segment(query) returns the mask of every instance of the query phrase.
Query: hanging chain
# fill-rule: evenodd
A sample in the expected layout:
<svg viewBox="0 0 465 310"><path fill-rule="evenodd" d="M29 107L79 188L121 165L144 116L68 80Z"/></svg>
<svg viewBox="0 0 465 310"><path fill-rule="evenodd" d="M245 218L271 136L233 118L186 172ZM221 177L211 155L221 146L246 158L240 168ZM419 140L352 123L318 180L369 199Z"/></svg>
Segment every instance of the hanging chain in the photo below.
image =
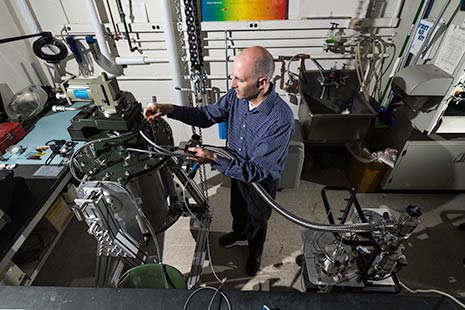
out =
<svg viewBox="0 0 465 310"><path fill-rule="evenodd" d="M187 84L188 92L188 103L190 107L198 106L200 95L200 93L205 91L205 85L206 75L203 69L203 59L201 47L200 32L200 24L199 24L197 8L195 5L195 1L188 0L184 0L184 12L186 17L187 31L191 69L189 71L189 63L187 54L186 39L184 33L182 24L183 20L183 16L181 8L181 0L175 0L175 4L177 28L179 34L181 49L181 59L184 71L183 74L184 77L189 76L189 72L191 71L190 77L191 77ZM200 185L207 203L208 203L208 190L206 180L206 170L205 165L202 165L200 169ZM192 127L192 133L196 134L200 137L200 141L203 142L202 132L200 128ZM194 94L196 101L193 100L193 94ZM192 89L194 90L192 94Z"/></svg>
<svg viewBox="0 0 465 310"><path fill-rule="evenodd" d="M200 28L200 24L199 24L197 7L194 4L196 3L195 0L184 0L185 11L187 30L191 64L194 69L198 69L203 67L203 59L201 47Z"/></svg>
<svg viewBox="0 0 465 310"><path fill-rule="evenodd" d="M185 17L186 21L189 49L191 68L191 80L193 84L197 102L201 102L200 94L205 93L205 88L206 74L204 68L203 57L201 45L200 26L198 12L196 2L195 0L184 0Z"/></svg>
<svg viewBox="0 0 465 310"><path fill-rule="evenodd" d="M176 13L176 23L179 36L180 40L181 54L181 59L183 66L183 78L189 75L189 67L186 43L185 37L182 24L183 18L181 7L181 0L174 1ZM188 97L188 106L193 107L194 105L191 92L190 81L187 81Z"/></svg>

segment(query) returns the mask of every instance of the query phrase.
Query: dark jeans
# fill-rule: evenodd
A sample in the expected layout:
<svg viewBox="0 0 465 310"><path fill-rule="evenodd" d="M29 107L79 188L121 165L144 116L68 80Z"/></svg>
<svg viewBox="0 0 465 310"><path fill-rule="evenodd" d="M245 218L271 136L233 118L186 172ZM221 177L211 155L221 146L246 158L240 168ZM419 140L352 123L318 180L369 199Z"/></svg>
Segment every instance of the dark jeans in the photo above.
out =
<svg viewBox="0 0 465 310"><path fill-rule="evenodd" d="M249 244L249 258L260 260L263 251L267 228L267 222L271 215L271 209L259 196L249 183L231 179L231 197L230 208L233 219L233 223L232 228L234 233L247 239ZM277 187L279 180L272 181L263 181L259 183L272 198L275 199Z"/></svg>

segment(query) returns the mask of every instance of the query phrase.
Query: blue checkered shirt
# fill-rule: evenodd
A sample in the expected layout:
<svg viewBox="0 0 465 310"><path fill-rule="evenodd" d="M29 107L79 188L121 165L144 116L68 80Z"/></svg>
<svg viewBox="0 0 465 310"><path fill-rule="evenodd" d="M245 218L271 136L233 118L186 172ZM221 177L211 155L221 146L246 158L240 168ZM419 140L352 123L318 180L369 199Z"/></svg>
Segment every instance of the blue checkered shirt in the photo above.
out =
<svg viewBox="0 0 465 310"><path fill-rule="evenodd" d="M173 113L168 114L168 117L179 120L187 124L204 128L209 127L216 123L227 121L227 149L234 156L233 160L218 156L212 167L227 176L248 183L279 179L282 170L288 153L288 146L294 131L294 119L292 111L285 101L272 89L263 102L257 107L249 111L248 100L237 98L233 88L215 104L196 108L176 106Z"/></svg>

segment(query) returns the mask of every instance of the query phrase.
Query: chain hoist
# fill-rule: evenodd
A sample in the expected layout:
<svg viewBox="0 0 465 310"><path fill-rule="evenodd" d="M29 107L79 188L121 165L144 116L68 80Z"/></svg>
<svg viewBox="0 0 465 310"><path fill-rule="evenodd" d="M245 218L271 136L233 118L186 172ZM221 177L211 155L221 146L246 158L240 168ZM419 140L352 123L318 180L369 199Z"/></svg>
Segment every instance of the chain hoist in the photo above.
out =
<svg viewBox="0 0 465 310"><path fill-rule="evenodd" d="M203 60L200 35L200 27L196 2L192 0L184 0L184 11L187 29L187 41L189 45L190 64L191 70L189 70L189 64L187 54L186 40L183 29L182 24L183 19L181 7L181 0L176 0L175 4L177 27L179 33L181 48L181 59L183 63L183 76L190 76L190 81L187 83L189 91L188 96L188 102L189 106L198 106L201 101L201 94L205 92L205 85L206 75L203 66ZM206 180L206 170L203 164L200 169L200 184L207 202L208 202L208 194ZM200 141L203 141L201 129L192 126L192 133L196 134L200 137ZM192 95L192 88L195 98L195 103L192 96Z"/></svg>
<svg viewBox="0 0 465 310"><path fill-rule="evenodd" d="M206 74L204 68L202 50L201 46L200 27L198 12L196 2L195 0L184 0L185 15L186 21L191 67L191 72L190 76L194 87L197 102L199 102L200 94L205 93L205 88Z"/></svg>

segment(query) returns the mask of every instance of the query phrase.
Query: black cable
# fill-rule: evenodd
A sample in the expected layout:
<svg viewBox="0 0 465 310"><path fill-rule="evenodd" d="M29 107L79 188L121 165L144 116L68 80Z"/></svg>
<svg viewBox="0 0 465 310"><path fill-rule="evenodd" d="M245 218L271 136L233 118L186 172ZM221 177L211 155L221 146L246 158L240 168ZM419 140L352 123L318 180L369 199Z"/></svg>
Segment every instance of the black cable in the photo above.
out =
<svg viewBox="0 0 465 310"><path fill-rule="evenodd" d="M41 36L50 35L51 37L51 33L49 32L41 32L41 33L26 35L22 36L10 37L11 38L0 39L0 44L16 41L25 39L34 37Z"/></svg>
<svg viewBox="0 0 465 310"><path fill-rule="evenodd" d="M385 70L382 73L380 77L381 79L389 69L393 62L396 57L395 58L396 52L396 45L394 44L391 46L393 47L393 51L392 55L393 55L390 60L389 64L387 65Z"/></svg>
<svg viewBox="0 0 465 310"><path fill-rule="evenodd" d="M35 55L40 58L48 62L53 63L57 63L66 58L68 51L65 45L54 37L51 32L40 32L40 33L21 36L12 37L3 39L0 40L0 44L21 40L41 36L33 44L33 50ZM47 46L52 46L58 49L58 52L56 53L51 49L52 53L47 53L42 49Z"/></svg>
<svg viewBox="0 0 465 310"><path fill-rule="evenodd" d="M35 55L40 58L50 63L58 63L64 59L65 59L68 54L68 50L64 44L52 36L51 33L46 33L42 37L36 40L33 44L33 50ZM53 47L58 49L58 53L55 53L51 48L52 53L48 53L43 49L47 47Z"/></svg>
<svg viewBox="0 0 465 310"><path fill-rule="evenodd" d="M126 21L126 15L125 15L121 1L122 0L116 0L117 5L121 20L123 23L125 31L127 41L128 41L129 48L131 52L138 50L138 47L133 47L132 45L131 38L130 38L128 25Z"/></svg>

